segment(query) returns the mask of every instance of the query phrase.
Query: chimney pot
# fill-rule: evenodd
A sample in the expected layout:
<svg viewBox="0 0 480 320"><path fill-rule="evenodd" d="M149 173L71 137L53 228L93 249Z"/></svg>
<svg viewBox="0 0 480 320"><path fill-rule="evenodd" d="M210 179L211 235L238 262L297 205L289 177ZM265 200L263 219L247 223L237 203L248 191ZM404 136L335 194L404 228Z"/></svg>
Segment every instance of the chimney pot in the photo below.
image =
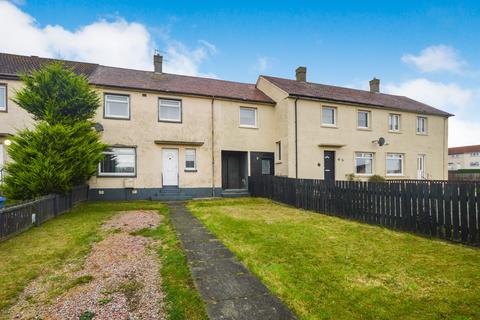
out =
<svg viewBox="0 0 480 320"><path fill-rule="evenodd" d="M296 69L296 80L299 81L306 82L306 76L307 68L305 66L301 66Z"/></svg>
<svg viewBox="0 0 480 320"><path fill-rule="evenodd" d="M163 56L157 53L155 53L153 58L154 66L154 72L157 73L162 73Z"/></svg>
<svg viewBox="0 0 480 320"><path fill-rule="evenodd" d="M370 92L377 93L381 92L380 91L380 80L375 78L374 78L369 82L370 88Z"/></svg>

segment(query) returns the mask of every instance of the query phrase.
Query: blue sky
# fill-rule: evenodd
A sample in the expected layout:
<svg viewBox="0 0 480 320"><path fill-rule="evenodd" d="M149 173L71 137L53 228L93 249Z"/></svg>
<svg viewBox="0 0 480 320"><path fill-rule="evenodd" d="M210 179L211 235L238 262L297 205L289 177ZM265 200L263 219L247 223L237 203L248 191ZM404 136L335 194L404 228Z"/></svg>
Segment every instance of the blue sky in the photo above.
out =
<svg viewBox="0 0 480 320"><path fill-rule="evenodd" d="M450 145L480 144L480 4L475 1L305 1L143 1L19 1L0 3L0 34L0 51L24 54L33 54L96 62L104 64L144 69L151 68L151 53L156 48L165 55L167 71L245 82L255 82L258 74L264 74L292 78L296 66L307 65L309 81L366 89L369 80L374 76L381 79L381 90L388 93L403 94L456 114L450 123Z"/></svg>

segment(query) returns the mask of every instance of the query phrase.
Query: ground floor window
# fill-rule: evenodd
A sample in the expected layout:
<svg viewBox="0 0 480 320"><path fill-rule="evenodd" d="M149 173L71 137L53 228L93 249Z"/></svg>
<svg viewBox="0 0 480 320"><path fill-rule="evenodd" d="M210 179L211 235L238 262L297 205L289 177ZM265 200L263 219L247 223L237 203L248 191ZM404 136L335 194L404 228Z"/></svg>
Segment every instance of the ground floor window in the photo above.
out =
<svg viewBox="0 0 480 320"><path fill-rule="evenodd" d="M116 147L111 147L105 153L104 151L105 159L99 163L99 176L136 176L136 149L132 147L124 147L120 148Z"/></svg>
<svg viewBox="0 0 480 320"><path fill-rule="evenodd" d="M403 175L403 166L404 156L403 154L393 153L389 153L391 154L387 154L386 167L387 165L387 175Z"/></svg>
<svg viewBox="0 0 480 320"><path fill-rule="evenodd" d="M362 174L366 175L373 174L373 153L368 153L358 152L356 153L355 154L355 173L358 174Z"/></svg>
<svg viewBox="0 0 480 320"><path fill-rule="evenodd" d="M194 149L186 149L185 154L185 170L196 170L196 150Z"/></svg>

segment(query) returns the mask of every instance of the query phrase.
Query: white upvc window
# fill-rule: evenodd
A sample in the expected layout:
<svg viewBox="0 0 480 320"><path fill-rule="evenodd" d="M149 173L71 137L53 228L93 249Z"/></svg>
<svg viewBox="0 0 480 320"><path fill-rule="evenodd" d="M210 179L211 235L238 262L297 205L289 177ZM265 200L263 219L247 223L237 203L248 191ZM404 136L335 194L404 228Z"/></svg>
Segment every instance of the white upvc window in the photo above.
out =
<svg viewBox="0 0 480 320"><path fill-rule="evenodd" d="M0 111L7 111L7 85L3 84L0 84Z"/></svg>
<svg viewBox="0 0 480 320"><path fill-rule="evenodd" d="M99 164L99 176L136 176L136 149L132 147L113 147L104 152L105 158Z"/></svg>
<svg viewBox="0 0 480 320"><path fill-rule="evenodd" d="M256 128L257 126L257 109L255 108L244 107L240 107L240 126L243 127Z"/></svg>
<svg viewBox="0 0 480 320"><path fill-rule="evenodd" d="M373 165L374 155L373 153L357 152L355 154L355 173L358 175L372 175L373 173Z"/></svg>
<svg viewBox="0 0 480 320"><path fill-rule="evenodd" d="M370 111L360 110L357 114L357 127L363 129L368 129L370 126Z"/></svg>
<svg viewBox="0 0 480 320"><path fill-rule="evenodd" d="M427 134L427 118L422 116L418 116L417 118L416 129L417 134Z"/></svg>
<svg viewBox="0 0 480 320"><path fill-rule="evenodd" d="M130 119L130 105L129 96L127 95L105 94L105 98L104 115L105 118L126 119Z"/></svg>
<svg viewBox="0 0 480 320"><path fill-rule="evenodd" d="M194 171L197 169L196 162L196 149L186 149L185 152L185 170L188 171Z"/></svg>
<svg viewBox="0 0 480 320"><path fill-rule="evenodd" d="M389 127L389 131L394 132L399 132L400 130L400 121L401 117L400 114L389 114L389 124L388 122Z"/></svg>
<svg viewBox="0 0 480 320"><path fill-rule="evenodd" d="M159 99L159 121L172 122L182 122L182 104L180 100Z"/></svg>
<svg viewBox="0 0 480 320"><path fill-rule="evenodd" d="M403 154L395 153L388 153L386 157L386 174L389 176L401 176L403 175L404 163L404 156Z"/></svg>
<svg viewBox="0 0 480 320"><path fill-rule="evenodd" d="M322 107L322 125L333 126L337 125L336 124L336 108L332 107Z"/></svg>

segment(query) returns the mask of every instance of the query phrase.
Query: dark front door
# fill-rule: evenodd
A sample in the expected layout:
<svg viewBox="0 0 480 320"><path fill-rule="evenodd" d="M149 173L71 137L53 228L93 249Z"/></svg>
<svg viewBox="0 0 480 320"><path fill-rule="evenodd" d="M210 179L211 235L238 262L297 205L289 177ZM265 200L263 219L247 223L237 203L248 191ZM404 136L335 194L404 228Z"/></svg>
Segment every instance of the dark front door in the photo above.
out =
<svg viewBox="0 0 480 320"><path fill-rule="evenodd" d="M222 151L222 189L247 189L247 152Z"/></svg>
<svg viewBox="0 0 480 320"><path fill-rule="evenodd" d="M335 151L324 151L324 180L327 181L335 181Z"/></svg>

